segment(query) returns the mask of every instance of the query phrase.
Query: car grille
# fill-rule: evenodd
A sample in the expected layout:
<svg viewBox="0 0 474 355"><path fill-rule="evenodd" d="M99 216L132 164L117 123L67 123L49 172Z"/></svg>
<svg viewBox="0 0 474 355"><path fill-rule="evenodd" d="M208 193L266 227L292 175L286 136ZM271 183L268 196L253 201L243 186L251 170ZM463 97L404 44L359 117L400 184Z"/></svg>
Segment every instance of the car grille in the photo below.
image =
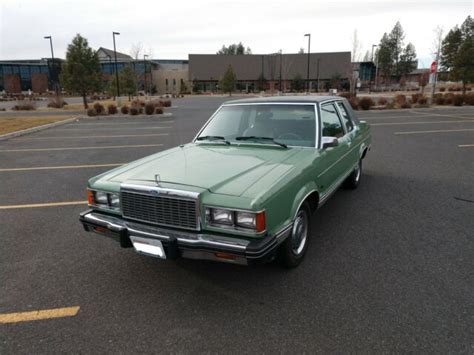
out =
<svg viewBox="0 0 474 355"><path fill-rule="evenodd" d="M159 225L175 227L194 230L198 229L198 224L197 201L193 199L179 198L167 196L157 196L131 192L121 190L121 205L123 217Z"/></svg>

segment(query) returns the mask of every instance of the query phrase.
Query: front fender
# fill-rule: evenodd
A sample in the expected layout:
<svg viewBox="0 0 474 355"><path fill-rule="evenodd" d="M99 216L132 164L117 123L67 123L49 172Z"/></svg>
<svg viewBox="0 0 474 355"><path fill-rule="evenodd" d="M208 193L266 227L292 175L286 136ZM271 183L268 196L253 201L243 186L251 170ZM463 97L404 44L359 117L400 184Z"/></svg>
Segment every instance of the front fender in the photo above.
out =
<svg viewBox="0 0 474 355"><path fill-rule="evenodd" d="M299 209L308 196L315 192L319 194L318 188L316 182L314 181L310 181L307 183L301 188L295 196L291 209L290 214L290 215L293 221L294 220Z"/></svg>

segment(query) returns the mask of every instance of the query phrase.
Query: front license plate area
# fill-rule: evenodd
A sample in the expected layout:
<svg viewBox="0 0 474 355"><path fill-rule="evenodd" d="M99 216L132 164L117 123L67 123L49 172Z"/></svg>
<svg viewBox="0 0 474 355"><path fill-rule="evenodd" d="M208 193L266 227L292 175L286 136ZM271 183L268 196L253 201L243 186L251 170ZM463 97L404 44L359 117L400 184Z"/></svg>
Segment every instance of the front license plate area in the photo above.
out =
<svg viewBox="0 0 474 355"><path fill-rule="evenodd" d="M156 257L162 259L166 259L166 255L161 241L155 239L151 239L134 236L130 236L133 245L136 252L144 255Z"/></svg>

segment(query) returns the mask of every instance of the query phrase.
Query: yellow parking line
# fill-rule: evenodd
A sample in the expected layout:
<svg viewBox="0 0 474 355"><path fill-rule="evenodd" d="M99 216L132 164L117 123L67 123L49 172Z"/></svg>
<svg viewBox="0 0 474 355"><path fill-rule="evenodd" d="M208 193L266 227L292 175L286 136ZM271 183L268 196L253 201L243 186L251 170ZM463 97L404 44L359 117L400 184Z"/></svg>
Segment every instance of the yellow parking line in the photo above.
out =
<svg viewBox="0 0 474 355"><path fill-rule="evenodd" d="M166 133L159 133L157 134L147 134L125 135L111 135L93 136L95 135L89 136L76 136L54 137L41 137L19 138L15 139L18 140L16 141L21 140L21 141L26 140L34 140L55 139L84 139L105 138L116 138L137 137L148 137L163 136L167 136L170 134Z"/></svg>
<svg viewBox="0 0 474 355"><path fill-rule="evenodd" d="M73 201L69 202L59 202L47 203L35 204L13 205L6 205L0 206L0 210L13 209L32 208L51 207L60 206L79 205L83 205L88 203L88 201Z"/></svg>
<svg viewBox="0 0 474 355"><path fill-rule="evenodd" d="M474 123L474 120L460 121L462 120L456 121L452 120L454 121L437 121L409 122L400 122L380 123L371 123L370 126L376 126L395 125L409 125L422 124L426 124L455 123Z"/></svg>
<svg viewBox="0 0 474 355"><path fill-rule="evenodd" d="M80 308L79 306L70 307L62 308L41 310L25 312L11 313L4 314L0 314L0 324L16 323L29 321L49 319L55 318L70 317L76 316Z"/></svg>
<svg viewBox="0 0 474 355"><path fill-rule="evenodd" d="M77 150L100 149L111 149L132 148L155 147L163 146L163 144L149 144L145 145L133 145L111 146L105 146L83 147L74 147L52 148L45 148L23 149L18 149L0 150L0 153L9 152L26 152L49 151L54 151L73 150Z"/></svg>
<svg viewBox="0 0 474 355"><path fill-rule="evenodd" d="M474 144L467 144L463 145L458 145L458 147L463 148L474 148Z"/></svg>
<svg viewBox="0 0 474 355"><path fill-rule="evenodd" d="M393 133L396 135L421 134L436 133L462 132L473 131L474 131L474 129L455 129L453 130L434 130L420 131L416 131L398 132Z"/></svg>
<svg viewBox="0 0 474 355"><path fill-rule="evenodd" d="M10 172L23 171L42 170L63 169L74 169L87 168L108 167L114 167L123 165L126 163L121 163L119 164L105 164L83 165L61 166L38 167L20 168L10 168L0 169L0 172Z"/></svg>

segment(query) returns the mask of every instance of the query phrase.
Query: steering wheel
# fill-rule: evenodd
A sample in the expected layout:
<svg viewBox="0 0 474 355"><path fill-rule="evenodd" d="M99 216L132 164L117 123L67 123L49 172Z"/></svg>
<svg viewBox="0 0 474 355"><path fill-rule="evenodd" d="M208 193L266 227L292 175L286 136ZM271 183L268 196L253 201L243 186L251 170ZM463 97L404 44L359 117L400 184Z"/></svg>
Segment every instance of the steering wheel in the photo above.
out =
<svg viewBox="0 0 474 355"><path fill-rule="evenodd" d="M294 133L283 133L277 137L277 139L281 139L296 140L303 140L302 137Z"/></svg>

